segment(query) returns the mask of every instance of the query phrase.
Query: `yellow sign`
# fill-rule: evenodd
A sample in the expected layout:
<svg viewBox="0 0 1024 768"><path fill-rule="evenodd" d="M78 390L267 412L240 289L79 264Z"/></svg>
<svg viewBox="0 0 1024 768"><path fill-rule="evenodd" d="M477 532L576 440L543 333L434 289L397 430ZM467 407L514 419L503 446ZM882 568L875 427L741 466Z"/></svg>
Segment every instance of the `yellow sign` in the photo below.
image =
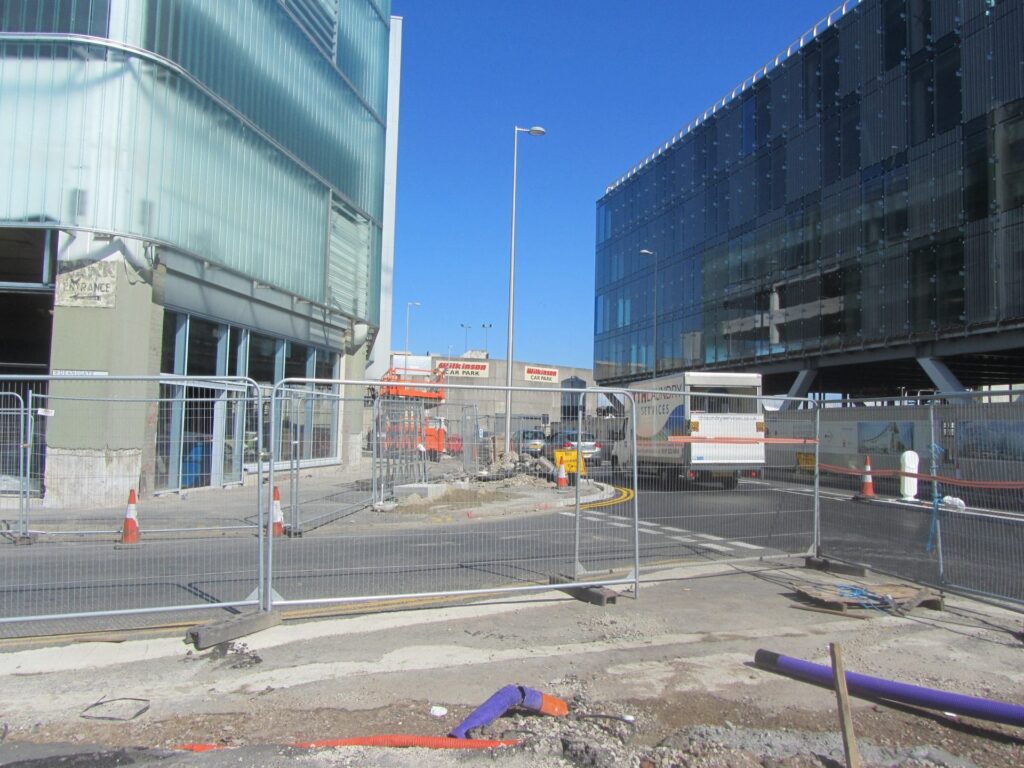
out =
<svg viewBox="0 0 1024 768"><path fill-rule="evenodd" d="M564 463L566 474L575 474L577 471L577 452L574 450L555 450L554 455L554 461L556 468L556 472L560 462ZM580 453L579 458L581 466L580 476L587 477L584 454Z"/></svg>
<svg viewBox="0 0 1024 768"><path fill-rule="evenodd" d="M815 454L810 452L797 452L797 466L799 470L813 471L815 468Z"/></svg>

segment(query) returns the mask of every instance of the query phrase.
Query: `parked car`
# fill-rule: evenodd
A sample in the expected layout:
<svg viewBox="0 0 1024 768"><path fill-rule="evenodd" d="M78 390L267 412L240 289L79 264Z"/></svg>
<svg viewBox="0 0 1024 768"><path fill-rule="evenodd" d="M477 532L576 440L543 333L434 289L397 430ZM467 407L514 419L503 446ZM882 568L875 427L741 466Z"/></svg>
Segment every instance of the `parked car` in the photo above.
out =
<svg viewBox="0 0 1024 768"><path fill-rule="evenodd" d="M544 451L546 444L546 440L543 432L539 430L525 429L514 432L511 444L511 449L520 455L527 454L534 456L540 456Z"/></svg>
<svg viewBox="0 0 1024 768"><path fill-rule="evenodd" d="M545 454L554 461L554 454L556 450L576 450L579 442L579 449L585 461L595 463L601 461L601 446L593 433L585 432L580 433L575 429L568 429L555 432L546 447Z"/></svg>

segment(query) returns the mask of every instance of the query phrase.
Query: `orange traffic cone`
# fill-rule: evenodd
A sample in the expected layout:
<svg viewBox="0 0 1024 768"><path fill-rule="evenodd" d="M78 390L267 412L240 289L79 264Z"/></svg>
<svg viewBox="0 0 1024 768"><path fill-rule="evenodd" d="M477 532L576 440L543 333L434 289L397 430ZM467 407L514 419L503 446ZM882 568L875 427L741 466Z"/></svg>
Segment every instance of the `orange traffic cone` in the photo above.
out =
<svg viewBox="0 0 1024 768"><path fill-rule="evenodd" d="M138 522L136 494L134 488L130 490L125 517L121 535L121 544L135 544L139 542L140 534Z"/></svg>
<svg viewBox="0 0 1024 768"><path fill-rule="evenodd" d="M284 523L279 490L278 486L274 486L272 500L271 532L272 536L279 537L284 535Z"/></svg>
<svg viewBox="0 0 1024 768"><path fill-rule="evenodd" d="M563 489L568 487L568 480L564 462L564 458L560 457L559 459L557 479L557 489Z"/></svg>
<svg viewBox="0 0 1024 768"><path fill-rule="evenodd" d="M862 487L861 496L868 497L874 496L873 483L871 473L871 464L870 455L866 455L865 462L864 473L862 481Z"/></svg>

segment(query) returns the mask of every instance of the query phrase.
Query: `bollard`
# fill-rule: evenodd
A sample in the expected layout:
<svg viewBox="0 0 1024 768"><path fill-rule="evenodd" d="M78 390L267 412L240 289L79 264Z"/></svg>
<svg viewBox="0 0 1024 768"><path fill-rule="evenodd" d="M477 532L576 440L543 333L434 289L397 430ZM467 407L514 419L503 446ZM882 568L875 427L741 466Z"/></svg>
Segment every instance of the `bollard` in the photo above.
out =
<svg viewBox="0 0 1024 768"><path fill-rule="evenodd" d="M900 498L903 500L912 500L916 499L918 488L918 479L915 477L911 477L906 474L901 474L900 479ZM900 460L902 473L917 474L919 466L919 455L913 450L903 451Z"/></svg>

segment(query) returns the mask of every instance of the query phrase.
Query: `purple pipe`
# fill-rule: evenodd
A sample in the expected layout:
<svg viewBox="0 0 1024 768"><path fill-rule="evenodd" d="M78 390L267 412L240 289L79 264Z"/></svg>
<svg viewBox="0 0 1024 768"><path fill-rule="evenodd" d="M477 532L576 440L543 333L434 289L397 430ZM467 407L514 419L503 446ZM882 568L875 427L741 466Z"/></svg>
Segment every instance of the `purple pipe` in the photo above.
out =
<svg viewBox="0 0 1024 768"><path fill-rule="evenodd" d="M884 699L924 708L937 710L1015 726L1024 726L1024 706L948 692L902 683L850 672L845 672L847 687L850 694L867 698ZM755 653L755 664L767 669L830 688L834 687L832 668L760 649Z"/></svg>
<svg viewBox="0 0 1024 768"><path fill-rule="evenodd" d="M495 693L475 710L448 735L455 738L466 738L469 730L489 724L513 707L522 706L537 711L541 711L543 702L543 694L536 690L523 686L507 685Z"/></svg>

